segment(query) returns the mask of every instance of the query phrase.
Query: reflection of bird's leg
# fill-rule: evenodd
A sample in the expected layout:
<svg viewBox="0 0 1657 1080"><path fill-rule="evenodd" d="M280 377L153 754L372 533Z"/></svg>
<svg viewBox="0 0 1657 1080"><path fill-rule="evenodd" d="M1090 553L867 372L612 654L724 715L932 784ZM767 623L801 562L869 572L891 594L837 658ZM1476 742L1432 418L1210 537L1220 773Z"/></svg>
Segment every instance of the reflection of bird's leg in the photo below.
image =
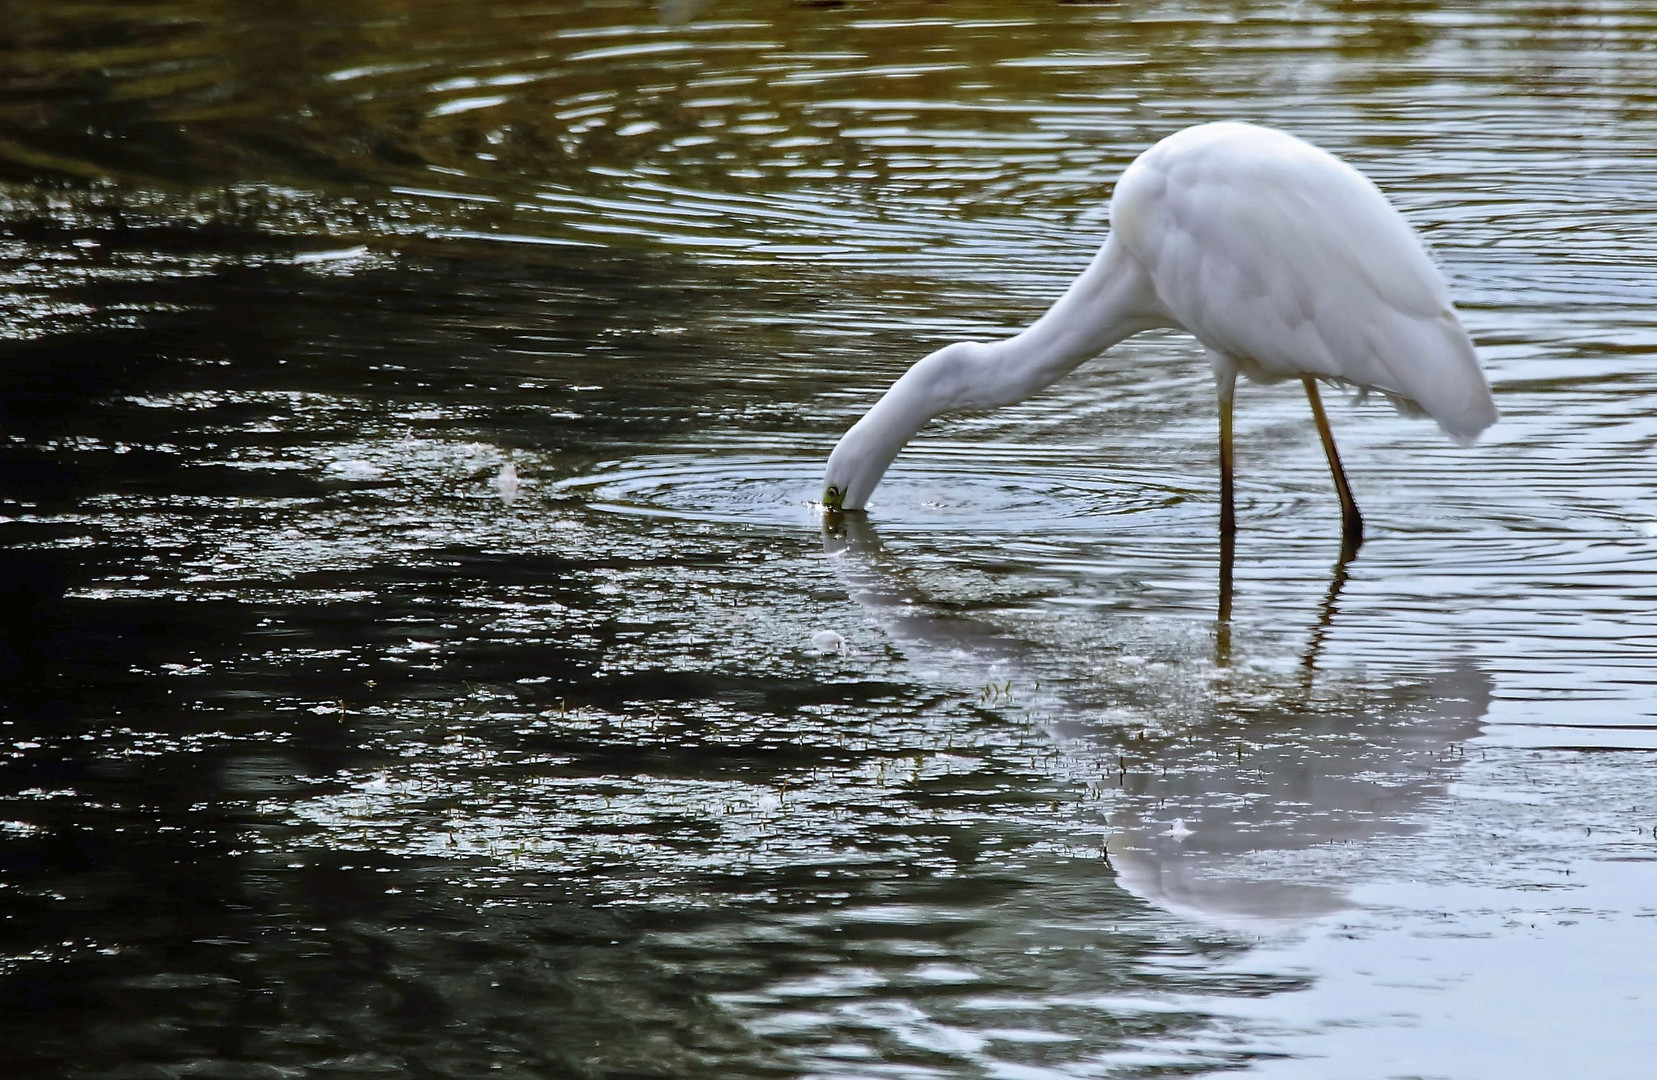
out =
<svg viewBox="0 0 1657 1080"><path fill-rule="evenodd" d="M1326 453L1341 505L1343 530L1342 565L1355 554L1363 539L1363 527L1362 518L1350 490L1321 401L1314 377L1307 375L1302 378L1318 430Z"/></svg>
<svg viewBox="0 0 1657 1080"><path fill-rule="evenodd" d="M1228 623L1231 616L1234 559L1235 555L1235 532L1221 532L1220 543L1218 618L1222 624ZM1222 633L1229 628L1223 627Z"/></svg>
<svg viewBox="0 0 1657 1080"><path fill-rule="evenodd" d="M1220 539L1219 594L1215 646L1215 664L1222 667L1229 665L1231 657L1231 627L1230 623L1232 603L1233 569L1235 550L1235 533L1222 533Z"/></svg>
<svg viewBox="0 0 1657 1080"><path fill-rule="evenodd" d="M1312 630L1307 650L1300 661L1306 671L1308 681L1314 669L1325 638L1332 626L1333 620L1338 611L1338 602L1340 594L1349 577L1349 564L1355 553L1356 548L1343 542L1340 558L1336 564L1332 581L1320 608L1318 620Z"/></svg>

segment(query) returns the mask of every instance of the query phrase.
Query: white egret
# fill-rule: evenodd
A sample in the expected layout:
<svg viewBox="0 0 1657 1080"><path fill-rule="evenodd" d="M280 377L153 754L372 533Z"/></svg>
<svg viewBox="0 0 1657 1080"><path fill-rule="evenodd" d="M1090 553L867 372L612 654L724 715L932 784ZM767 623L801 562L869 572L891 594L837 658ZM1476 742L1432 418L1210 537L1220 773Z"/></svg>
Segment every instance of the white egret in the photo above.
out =
<svg viewBox="0 0 1657 1080"><path fill-rule="evenodd" d="M898 451L932 418L949 411L993 408L1024 399L1125 338L1157 326L1185 329L1206 347L1218 394L1222 538L1235 534L1232 464L1232 401L1238 373L1266 383L1296 377L1303 382L1339 495L1346 548L1356 550L1363 522L1346 480L1317 389L1318 380L1382 393L1402 412L1430 415L1453 440L1468 444L1498 418L1497 409L1442 276L1413 230L1367 178L1329 153L1280 131L1239 122L1216 122L1180 130L1139 155L1118 181L1110 205L1111 232L1090 265L1040 319L1016 336L997 342L954 342L915 363L839 441L827 463L822 502L831 510L861 510Z"/></svg>

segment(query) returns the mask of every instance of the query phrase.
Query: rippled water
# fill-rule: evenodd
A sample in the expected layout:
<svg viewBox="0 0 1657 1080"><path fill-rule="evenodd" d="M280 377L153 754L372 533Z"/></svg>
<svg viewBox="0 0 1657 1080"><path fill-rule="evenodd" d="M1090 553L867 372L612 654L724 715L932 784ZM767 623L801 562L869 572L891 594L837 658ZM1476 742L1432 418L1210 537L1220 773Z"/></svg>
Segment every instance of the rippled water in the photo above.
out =
<svg viewBox="0 0 1657 1080"><path fill-rule="evenodd" d="M1645 1077L1657 943L1657 475L1655 19L1640 4L788 3L42 3L12 3L0 33L0 612L0 1021L15 1076L896 1076ZM894 376L942 340L1010 333L1034 319L1098 246L1111 181L1141 148L1184 124L1222 116L1279 124L1342 154L1374 177L1436 249L1484 358L1504 419L1469 451L1377 404L1330 404L1370 537L1349 564L1316 433L1294 388L1243 386L1238 398L1239 522L1232 619L1219 622L1213 389L1199 349L1179 334L1143 335L1019 407L936 423L901 456L866 516L824 523L813 504L828 448Z"/></svg>

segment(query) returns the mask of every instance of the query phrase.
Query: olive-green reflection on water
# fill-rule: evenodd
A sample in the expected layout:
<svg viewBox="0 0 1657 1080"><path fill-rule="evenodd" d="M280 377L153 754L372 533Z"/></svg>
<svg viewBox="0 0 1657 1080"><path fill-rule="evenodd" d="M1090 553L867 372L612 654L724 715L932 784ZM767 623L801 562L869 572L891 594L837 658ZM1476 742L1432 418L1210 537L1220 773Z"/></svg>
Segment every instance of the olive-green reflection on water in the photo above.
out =
<svg viewBox="0 0 1657 1080"><path fill-rule="evenodd" d="M1633 1075L1639 981L1594 982L1645 946L1652 845L1643 758L1501 748L1651 746L1654 362L1649 64L1654 18L1637 5L995 4L46 3L11 3L0 31L0 307L0 595L0 1020L13 1074L59 1077L416 1073L435 1076L1152 1075L1228 1070L1435 1074L1451 1045L1503 1075ZM1292 397L1250 386L1238 398L1241 512L1229 643L1217 631L1212 388L1200 354L1180 336L1145 336L1021 407L940 424L900 458L863 535L825 536L811 503L829 445L899 370L941 338L1006 333L1034 317L1099 243L1109 179L1140 149L1179 125L1226 115L1285 125L1360 163L1438 249L1493 374L1505 420L1468 453L1373 407L1331 410L1375 535L1343 566L1318 442ZM1456 956L1585 988L1566 1062L1525 979L1486 991ZM1290 918L1336 909L1350 936ZM1497 1002L1509 1025L1469 1023Z"/></svg>

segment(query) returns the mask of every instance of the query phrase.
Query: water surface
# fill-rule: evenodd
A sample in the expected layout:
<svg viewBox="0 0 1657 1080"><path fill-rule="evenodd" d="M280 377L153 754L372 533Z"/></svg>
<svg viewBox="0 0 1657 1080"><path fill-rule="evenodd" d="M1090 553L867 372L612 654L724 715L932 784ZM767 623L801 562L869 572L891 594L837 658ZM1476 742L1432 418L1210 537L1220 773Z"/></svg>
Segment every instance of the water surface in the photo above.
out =
<svg viewBox="0 0 1657 1080"><path fill-rule="evenodd" d="M261 10L177 1L11 5L0 106L0 434L0 748L0 1018L17 1076L893 1076L1637 1077L1648 1068L1656 919L1657 489L1653 20L1638 4L897 4L305 2ZM1175 333L1135 338L1024 405L935 423L900 458L867 515L825 524L813 504L828 448L905 366L946 339L1012 333L1041 313L1101 242L1111 181L1142 148L1184 124L1229 116L1288 127L1370 173L1434 247L1478 343L1504 419L1469 451L1371 401L1332 411L1370 539L1341 565L1337 508L1311 421L1295 388L1243 386L1238 397L1239 523L1232 620L1218 623L1213 390L1199 349Z"/></svg>

